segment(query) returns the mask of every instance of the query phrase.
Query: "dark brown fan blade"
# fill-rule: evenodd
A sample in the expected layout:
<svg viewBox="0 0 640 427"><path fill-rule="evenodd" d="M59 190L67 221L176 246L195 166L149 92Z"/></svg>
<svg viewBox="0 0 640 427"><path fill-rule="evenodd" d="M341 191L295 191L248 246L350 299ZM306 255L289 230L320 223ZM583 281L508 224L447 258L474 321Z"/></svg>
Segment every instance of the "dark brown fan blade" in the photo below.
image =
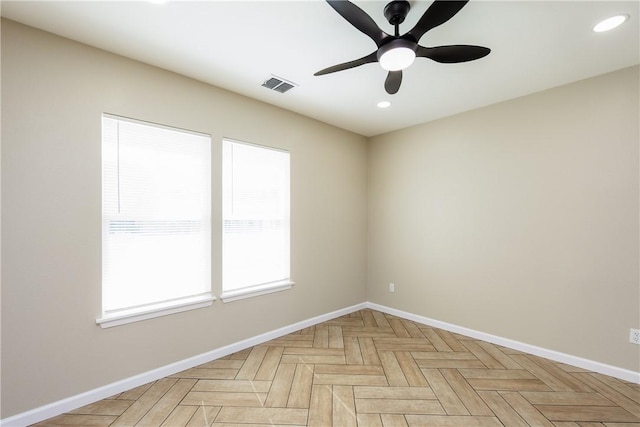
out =
<svg viewBox="0 0 640 427"><path fill-rule="evenodd" d="M436 0L426 11L414 27L407 34L415 39L418 43L420 39L427 31L444 23L450 19L462 9L469 0L458 1L440 0Z"/></svg>
<svg viewBox="0 0 640 427"><path fill-rule="evenodd" d="M377 56L377 51L374 52L364 57L351 61L335 65L324 69L314 73L314 76L318 76L352 68L369 63L376 62L378 61Z"/></svg>
<svg viewBox="0 0 640 427"><path fill-rule="evenodd" d="M346 0L326 0L329 5L345 19L357 29L371 38L379 48L384 39L390 35L381 30L372 18L356 5Z"/></svg>
<svg viewBox="0 0 640 427"><path fill-rule="evenodd" d="M398 71L391 71L389 72L384 85L385 89L389 94L393 94L397 93L400 87L402 80L402 71L400 70Z"/></svg>
<svg viewBox="0 0 640 427"><path fill-rule="evenodd" d="M447 46L429 47L418 46L416 53L416 57L423 57L428 58L440 63L457 63L470 61L478 59L488 55L491 51L489 48L485 47L469 45L451 45Z"/></svg>

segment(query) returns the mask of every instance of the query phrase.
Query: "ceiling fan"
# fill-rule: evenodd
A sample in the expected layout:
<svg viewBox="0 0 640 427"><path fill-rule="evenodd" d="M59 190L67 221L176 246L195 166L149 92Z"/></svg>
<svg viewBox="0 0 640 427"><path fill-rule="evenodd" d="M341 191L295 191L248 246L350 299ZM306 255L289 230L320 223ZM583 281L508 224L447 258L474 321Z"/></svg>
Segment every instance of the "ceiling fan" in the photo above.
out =
<svg viewBox="0 0 640 427"><path fill-rule="evenodd" d="M386 91L390 94L398 93L402 80L402 70L411 65L416 57L423 57L442 63L455 63L471 61L484 57L490 53L490 49L485 47L469 45L451 45L432 47L425 47L418 44L422 36L428 31L446 22L461 10L469 0L458 1L442 0L435 0L422 16L414 27L403 35L399 35L399 26L405 19L410 9L410 3L405 0L393 0L384 7L384 16L395 29L393 36L389 34L379 28L372 18L356 5L346 0L326 0L329 5L345 19L357 29L372 39L377 44L377 50L361 58L329 67L319 71L313 75L318 76L348 69L369 63L379 62L382 68L389 72L384 85Z"/></svg>

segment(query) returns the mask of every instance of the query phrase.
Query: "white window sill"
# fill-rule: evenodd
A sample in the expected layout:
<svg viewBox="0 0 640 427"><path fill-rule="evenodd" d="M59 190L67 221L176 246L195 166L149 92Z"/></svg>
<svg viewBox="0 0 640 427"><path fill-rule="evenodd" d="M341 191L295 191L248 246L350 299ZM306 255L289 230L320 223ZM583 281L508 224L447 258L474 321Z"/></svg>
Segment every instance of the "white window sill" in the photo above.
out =
<svg viewBox="0 0 640 427"><path fill-rule="evenodd" d="M96 319L96 323L103 328L107 328L172 314L206 307L212 305L216 298L210 294L206 294L165 302L159 303L138 308L122 310L110 313L106 313L101 317Z"/></svg>
<svg viewBox="0 0 640 427"><path fill-rule="evenodd" d="M282 291L290 289L295 283L287 279L287 280L249 287L225 292L220 296L221 300L225 303L253 297Z"/></svg>

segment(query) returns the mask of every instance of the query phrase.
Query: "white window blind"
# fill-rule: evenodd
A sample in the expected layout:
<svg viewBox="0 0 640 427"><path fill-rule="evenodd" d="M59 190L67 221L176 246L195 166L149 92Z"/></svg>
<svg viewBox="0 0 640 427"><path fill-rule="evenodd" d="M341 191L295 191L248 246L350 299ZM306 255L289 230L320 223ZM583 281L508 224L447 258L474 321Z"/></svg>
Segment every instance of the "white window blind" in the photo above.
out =
<svg viewBox="0 0 640 427"><path fill-rule="evenodd" d="M211 294L211 205L210 138L206 135L107 115L103 115L102 123L103 209L102 213L103 261L103 315L120 311L147 307L179 305L186 299Z"/></svg>
<svg viewBox="0 0 640 427"><path fill-rule="evenodd" d="M274 286L290 285L290 157L288 152L266 147L224 140L223 145L223 298L239 290L264 289Z"/></svg>

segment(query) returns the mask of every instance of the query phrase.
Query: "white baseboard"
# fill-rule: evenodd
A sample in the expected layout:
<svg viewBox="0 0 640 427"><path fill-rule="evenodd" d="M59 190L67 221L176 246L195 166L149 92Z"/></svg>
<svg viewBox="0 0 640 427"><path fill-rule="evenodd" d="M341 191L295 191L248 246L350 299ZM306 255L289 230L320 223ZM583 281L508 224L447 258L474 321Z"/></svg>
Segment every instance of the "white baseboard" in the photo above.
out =
<svg viewBox="0 0 640 427"><path fill-rule="evenodd" d="M640 373L579 357L520 342L440 321L391 308L373 303L367 302L366 304L367 308L393 315L423 324L474 338L552 360L613 377L638 384L640 384Z"/></svg>
<svg viewBox="0 0 640 427"><path fill-rule="evenodd" d="M0 427L24 427L51 418L97 401L148 383L177 373L242 350L280 337L293 332L366 308L366 303L361 303L302 321L256 336L180 361L149 371L64 399L0 420Z"/></svg>
<svg viewBox="0 0 640 427"><path fill-rule="evenodd" d="M631 382L640 384L640 373L524 343L406 312L369 302L365 302L299 322L180 361L149 371L58 401L13 416L0 421L0 427L21 427L36 423L139 386L177 373L282 336L362 309L368 308L393 315L423 324L521 351Z"/></svg>

